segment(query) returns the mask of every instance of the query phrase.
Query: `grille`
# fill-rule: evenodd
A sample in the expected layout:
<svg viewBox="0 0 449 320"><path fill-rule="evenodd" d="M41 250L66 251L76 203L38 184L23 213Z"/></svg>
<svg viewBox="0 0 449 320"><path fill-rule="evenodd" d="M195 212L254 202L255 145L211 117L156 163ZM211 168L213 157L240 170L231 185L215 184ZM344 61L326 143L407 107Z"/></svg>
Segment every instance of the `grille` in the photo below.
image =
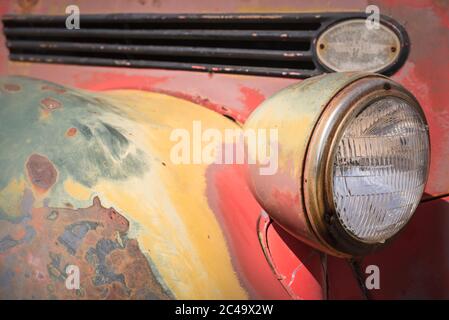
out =
<svg viewBox="0 0 449 320"><path fill-rule="evenodd" d="M314 50L314 44L318 35L331 24L350 18L366 18L365 13L328 13L322 14L299 13L293 14L120 14L80 15L80 29L67 29L65 25L67 16L22 15L7 15L3 17L4 32L6 37L10 60L33 62L86 65L170 69L242 74L298 78L307 78L324 72L317 60Z"/></svg>

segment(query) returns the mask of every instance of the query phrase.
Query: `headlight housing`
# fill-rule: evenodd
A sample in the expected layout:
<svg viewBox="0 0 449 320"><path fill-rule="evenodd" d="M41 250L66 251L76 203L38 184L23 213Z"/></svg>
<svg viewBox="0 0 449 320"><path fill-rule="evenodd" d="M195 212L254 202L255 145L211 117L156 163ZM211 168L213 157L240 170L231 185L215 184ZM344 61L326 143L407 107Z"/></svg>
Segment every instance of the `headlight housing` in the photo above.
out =
<svg viewBox="0 0 449 320"><path fill-rule="evenodd" d="M376 74L358 73L336 73L313 78L283 90L265 102L248 120L246 126L260 128L277 127L279 131L279 170L274 176L260 176L250 167L250 184L255 195L266 211L281 225L295 236L320 249L338 256L355 256L364 255L389 242L408 222L421 199L428 173L430 152L428 128L422 109L412 94L388 78Z"/></svg>

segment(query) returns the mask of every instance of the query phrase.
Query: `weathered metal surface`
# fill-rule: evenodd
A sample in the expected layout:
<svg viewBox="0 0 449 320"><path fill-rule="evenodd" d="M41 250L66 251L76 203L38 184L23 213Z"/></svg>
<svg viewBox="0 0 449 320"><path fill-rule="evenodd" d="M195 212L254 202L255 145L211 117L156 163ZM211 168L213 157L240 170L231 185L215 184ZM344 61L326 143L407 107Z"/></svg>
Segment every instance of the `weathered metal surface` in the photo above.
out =
<svg viewBox="0 0 449 320"><path fill-rule="evenodd" d="M320 253L316 250L295 239L280 228L273 228L269 218L264 212L257 200L253 197L246 179L246 165L211 165L207 170L207 195L209 203L216 214L225 234L234 265L244 286L253 298L286 299L320 299L325 298L325 277ZM263 228L266 222L267 229Z"/></svg>
<svg viewBox="0 0 449 320"><path fill-rule="evenodd" d="M30 75L63 84L82 88L98 90L128 88L167 92L181 96L188 96L198 100L208 100L207 105L222 113L234 113L233 118L242 123L256 106L267 97L295 81L287 79L242 76L193 73L165 70L145 70L124 68L92 67L84 67L61 65L34 64L7 62L7 48L0 46L0 74L15 74ZM428 0L423 1L407 0L396 2L385 0L373 1L385 15L393 17L406 28L413 48L405 64L393 77L413 93L424 108L431 127L432 151L432 162L429 182L426 188L427 194L434 196L449 193L449 170L445 163L449 153L446 141L448 120L445 114L444 102L449 99L447 91L449 68L444 60L449 54L447 5L443 2ZM247 2L238 0L222 3L218 7L206 1L184 4L170 0L157 3L147 2L142 4L138 1L125 2L118 0L110 2L108 8L89 1L77 1L85 13L156 12L243 12L337 12L357 10L364 11L367 5L373 3L366 1L345 1L329 4L318 1L300 1L280 0L275 3L268 1ZM36 14L62 14L71 1L40 1L26 12ZM12 1L0 3L0 13L17 14L25 12L22 7ZM243 89L254 93L255 98L247 99ZM425 18L426 23L412 23L409 21L421 21ZM432 48L432 57L430 60L428 48Z"/></svg>
<svg viewBox="0 0 449 320"><path fill-rule="evenodd" d="M287 232L275 222L263 211L260 216L258 226L258 232L262 247L266 256L268 262L285 289L293 299L327 299L327 276L326 255L314 249L302 242L298 240Z"/></svg>
<svg viewBox="0 0 449 320"><path fill-rule="evenodd" d="M137 68L155 68L171 70L199 71L213 73L223 73L270 76L301 78L306 78L319 74L316 72L311 72L306 68L302 69L284 68L278 68L274 71L273 68L261 66L249 66L245 63L242 63L242 66L234 65L220 64L219 60L223 58L215 58L215 60L208 57L208 63L202 63L192 64L192 62L187 63L174 61L159 61L145 60L139 57L135 57L131 59L123 57L111 58L89 57L68 56L60 55L43 55L32 53L12 53L10 56L11 60L23 62L42 63L71 64L77 65L98 66L132 67ZM265 62L256 64L264 64ZM238 53L243 55L243 52Z"/></svg>
<svg viewBox="0 0 449 320"><path fill-rule="evenodd" d="M98 28L84 29L80 29L76 32L72 32L67 29L43 28L28 28L22 27L10 28L6 27L3 29L6 34L13 37L31 36L35 37L44 36L48 38L58 38L62 37L78 41L75 39L89 36L93 38L100 37L105 41L112 39L127 39L131 40L138 39L172 39L195 40L201 39L206 40L229 40L252 41L262 40L263 41L274 41L283 38L285 42L295 41L308 41L317 34L315 31L264 30L206 30L198 30L194 29L188 30L179 29L147 30L135 30L105 29L100 27Z"/></svg>
<svg viewBox="0 0 449 320"><path fill-rule="evenodd" d="M12 40L7 43L8 48L31 50L38 48L50 53L54 52L55 56L59 52L116 53L123 53L127 55L132 55L132 54L148 56L170 56L193 57L210 57L225 58L265 60L287 60L298 61L311 59L311 53L307 51L294 51L245 49L200 47L184 46L185 47L175 46L141 45L127 45L87 43L69 42L28 41L18 40Z"/></svg>
<svg viewBox="0 0 449 320"><path fill-rule="evenodd" d="M193 119L202 119L207 127L232 128L237 125L224 117L186 101L160 94L131 91L116 91L100 94L94 94L65 88L42 81L16 77L0 79L0 148L0 167L0 259L1 297L32 298L246 298L247 294L234 270L223 233L206 196L206 165L172 165L169 156L171 144L168 136L173 128L191 129ZM82 288L74 294L65 288L65 268L69 264L79 266Z"/></svg>
<svg viewBox="0 0 449 320"><path fill-rule="evenodd" d="M107 209L101 205L99 198L95 197L90 207L74 209L67 208L35 207L33 192L25 188L20 215L9 221L7 215L11 212L2 213L0 225L0 281L0 299L166 299L171 296L161 286L154 275L148 262L135 239L128 238L129 221L112 208ZM79 289L69 291L65 285L68 275L65 268L70 265L78 266L81 272ZM46 168L42 168L43 174Z"/></svg>
<svg viewBox="0 0 449 320"><path fill-rule="evenodd" d="M245 165L211 165L207 170L207 196L209 204L216 214L225 234L234 265L244 286L252 298L261 299L288 299L296 297L292 293L286 290L267 262L261 247L262 243L258 231L258 222L262 209L250 191L245 176ZM313 299L315 292L304 292L304 298ZM308 269L304 268L299 273L309 273Z"/></svg>
<svg viewBox="0 0 449 320"><path fill-rule="evenodd" d="M378 5L382 13L394 18L407 28L412 48L406 63L393 77L415 95L424 109L429 123L432 147L431 169L426 197L432 197L449 193L449 168L446 163L449 156L449 138L447 109L449 74L447 59L449 55L449 20L447 2L435 0L399 0L354 1L350 0L329 3L321 1L261 0L254 1L240 0L221 2L219 6L211 1L180 2L176 0L152 1L131 1L111 0L106 7L102 2L64 0L44 1L5 1L0 3L0 14L64 14L66 6L76 3L84 13L161 12L318 12L364 10L369 3ZM94 90L127 89L138 89L165 93L187 99L215 111L230 116L242 124L251 112L268 96L297 81L290 79L271 78L152 69L152 70L107 67L73 66L67 65L8 62L6 46L0 46L0 75L18 74L41 78L65 85ZM446 251L435 245L449 225L444 218L446 210L434 215L434 209L429 202L424 209L418 208L417 214L424 218L413 219L405 232L388 251L389 270L397 264L399 272L388 272L393 281L397 275L402 281L390 283L388 296L400 296L401 287L405 282L408 288L413 288L414 296L419 296L420 290L440 298L444 293L444 284L438 276L444 273L445 266L439 262L447 257ZM247 192L237 191L233 182L241 179L238 173L232 175L222 174L217 200L223 208L223 217L235 217L239 227L248 232L241 232L229 222L225 236L234 241L229 250L243 248L238 256L233 254L233 265L237 264L248 256L253 257L259 248L252 245L256 242L247 241L261 210ZM328 257L329 298L361 297L352 272L344 260ZM259 262L252 264L249 258L241 263L246 265L253 278L248 278L250 283L265 283L269 276L261 272L262 267L255 272L250 272ZM270 279L263 292L277 292L277 287ZM410 256L418 251L423 263ZM411 240L419 251L405 245ZM424 221L427 226L425 230L417 223ZM412 235L407 232L410 228L415 230ZM92 205L91 201L85 203L85 207ZM13 85L11 92L18 91ZM408 271L402 274L401 267ZM253 291L262 290L255 286ZM0 39L5 39L0 31Z"/></svg>
<svg viewBox="0 0 449 320"><path fill-rule="evenodd" d="M330 26L342 21L356 18L363 22L366 17L364 12L350 12L334 13L325 12L321 13L255 14L152 14L138 13L83 15L83 28L74 32L65 28L66 16L38 15L7 15L3 17L4 30L11 60L69 64L191 70L224 73L230 73L299 78L306 78L322 73L327 69L322 56L318 60L315 45L318 36ZM376 69L382 73L391 73L403 64L408 51L408 40L405 30L392 19L381 16L381 22L384 29L397 36L397 51L396 58L391 60L388 66ZM330 45L317 53L332 50Z"/></svg>

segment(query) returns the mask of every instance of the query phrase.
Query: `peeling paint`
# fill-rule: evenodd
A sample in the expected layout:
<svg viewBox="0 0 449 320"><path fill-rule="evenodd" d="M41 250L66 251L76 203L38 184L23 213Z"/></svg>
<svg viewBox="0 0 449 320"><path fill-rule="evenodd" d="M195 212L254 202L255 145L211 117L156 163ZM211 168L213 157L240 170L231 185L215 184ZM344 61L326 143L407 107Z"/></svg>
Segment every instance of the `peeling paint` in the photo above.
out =
<svg viewBox="0 0 449 320"><path fill-rule="evenodd" d="M140 248L154 276L153 280L161 289L156 296L164 297L161 292L177 298L229 298L240 299L248 297L235 272L222 230L206 198L205 165L172 166L169 157L171 145L169 137L172 129L181 127L190 130L193 119L203 119L206 126L224 129L236 127L235 123L194 103L165 95L134 90L122 90L99 93L92 93L64 88L64 92L58 95L58 102L65 105L42 123L35 102L47 98L47 90L40 90L45 82L22 78L13 78L27 91L32 91L34 95L24 95L20 104L4 95L0 96L0 102L4 107L0 124L0 144L15 150L13 157L6 153L0 153L0 162L3 170L0 176L0 188L7 188L16 195L15 206L21 211L24 196L30 192L29 214L16 227L10 220L0 219L0 237L4 251L0 258L0 271L9 266L16 268L23 262L13 259L12 250L24 250L31 260L23 265L30 272L39 272L39 278L15 279L15 283L27 283L30 293L38 296L63 298L76 297L71 293L64 293L59 289L65 265L74 259L89 273L96 270L96 276L84 283L76 298L145 298L136 291L131 290L128 279L134 271L122 263L128 259L119 257L132 248ZM27 225L34 227L37 237L27 246L10 235L24 233L16 229ZM38 290L37 283L42 281L52 287L51 292ZM28 293L21 291L18 284L11 294L21 297L29 297ZM11 207L4 204L10 199L0 199L0 207L12 214ZM26 174L30 178L24 182L11 182ZM145 283L136 278L134 283L141 288ZM49 244L58 242L57 248ZM1 295L10 296L5 290ZM37 245L40 249L32 252Z"/></svg>

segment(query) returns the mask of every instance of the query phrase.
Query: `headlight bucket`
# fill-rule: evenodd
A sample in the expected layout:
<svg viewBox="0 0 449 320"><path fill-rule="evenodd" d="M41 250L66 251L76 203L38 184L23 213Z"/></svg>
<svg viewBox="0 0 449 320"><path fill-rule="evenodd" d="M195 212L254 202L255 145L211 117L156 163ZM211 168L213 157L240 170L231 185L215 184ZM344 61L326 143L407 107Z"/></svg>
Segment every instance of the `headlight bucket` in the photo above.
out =
<svg viewBox="0 0 449 320"><path fill-rule="evenodd" d="M261 105L250 117L245 125L246 128L277 128L279 139L279 169L273 176L262 176L258 174L258 165L249 165L249 182L255 196L269 215L294 236L325 252L338 256L359 256L364 255L390 242L394 236L379 242L367 242L353 236L343 225L337 216L333 196L333 165L336 147L342 136L344 131L357 115L374 102L387 97L396 97L418 112L427 130L427 124L421 108L413 95L392 80L376 74L364 73L336 73L309 79L280 91ZM427 160L426 179L428 170Z"/></svg>

